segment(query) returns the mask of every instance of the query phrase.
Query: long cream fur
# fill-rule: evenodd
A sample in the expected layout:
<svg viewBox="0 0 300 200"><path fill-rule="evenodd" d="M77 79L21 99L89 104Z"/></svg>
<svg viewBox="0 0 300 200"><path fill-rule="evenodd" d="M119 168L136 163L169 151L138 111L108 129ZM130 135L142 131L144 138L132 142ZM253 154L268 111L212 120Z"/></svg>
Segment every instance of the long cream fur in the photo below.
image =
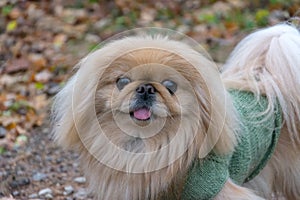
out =
<svg viewBox="0 0 300 200"><path fill-rule="evenodd" d="M241 41L237 46L224 66L222 76L224 83L227 88L234 88L248 90L258 95L262 94L267 96L269 102L269 106L267 112L272 112L277 100L278 99L284 115L285 121L293 142L299 142L300 136L298 132L299 128L297 125L300 119L300 97L299 93L300 83L300 51L299 53L300 43L299 31L291 25L285 24L281 24L276 26L264 29L251 34Z"/></svg>
<svg viewBox="0 0 300 200"><path fill-rule="evenodd" d="M221 79L215 79L218 75L218 70L213 63L187 45L161 37L137 37L127 38L110 43L89 55L78 64L78 70L56 97L54 103L52 114L54 127L53 131L56 141L63 147L76 149L81 155L80 159L85 173L90 183L90 188L97 199L173 199L174 195L179 198L188 168L194 159L204 157L209 149L219 153L231 153L239 140L235 132L237 124L234 109L227 93L223 87L223 82L228 90L232 88L251 91L258 95L266 95L269 101L269 106L266 112L272 112L274 104L278 99L283 112L284 122L278 146L269 163L257 178L246 186L254 190L234 184L230 179L215 199L261 199L257 194L266 198L285 196L289 199L296 199L300 195L299 144L300 94L300 39L298 30L291 26L283 24L261 30L249 35L237 46L224 66ZM127 127L134 134L142 134L152 130L151 126L144 132L131 126L123 114L127 109L128 95L135 90L138 83L133 84L120 94L114 92L115 82L118 76L125 74L135 66L146 65L138 76L146 76L155 84L154 77L165 76L169 72L156 69L150 70L152 64L170 66L188 81L179 86L185 88L178 91L177 98L189 100L181 104L167 95L165 90L158 83L159 101L153 109L158 115L165 119L165 125L159 134L141 143L133 143L118 126ZM159 151L161 147L169 143L172 137L175 145L169 147L164 151ZM130 153L119 153L112 145L123 147ZM131 152L142 153L151 151L157 152L145 157ZM178 158L178 152L186 148L188 150ZM156 166L164 166L155 171L150 170ZM192 89L185 87L189 84Z"/></svg>
<svg viewBox="0 0 300 200"><path fill-rule="evenodd" d="M283 112L284 121L282 125L282 129L278 144L270 161L260 174L252 181L246 185L254 190L259 191L261 195L268 199L298 199L300 196L300 148L299 144L300 140L300 92L300 37L299 30L292 25L284 24L280 24L275 26L256 31L248 36L239 43L224 66L223 69L222 78L226 87L247 90L259 95L265 95L269 101L269 106L267 112L272 112L276 101L278 100Z"/></svg>

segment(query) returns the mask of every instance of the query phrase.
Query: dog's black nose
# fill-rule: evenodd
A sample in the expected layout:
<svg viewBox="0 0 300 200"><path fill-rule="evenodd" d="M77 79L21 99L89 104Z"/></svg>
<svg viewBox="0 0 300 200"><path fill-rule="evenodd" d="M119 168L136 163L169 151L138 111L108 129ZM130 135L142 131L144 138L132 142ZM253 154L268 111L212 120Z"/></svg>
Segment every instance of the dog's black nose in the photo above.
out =
<svg viewBox="0 0 300 200"><path fill-rule="evenodd" d="M139 95L141 97L147 98L153 96L155 96L156 90L153 86L152 84L142 84L138 86L136 90L138 96Z"/></svg>

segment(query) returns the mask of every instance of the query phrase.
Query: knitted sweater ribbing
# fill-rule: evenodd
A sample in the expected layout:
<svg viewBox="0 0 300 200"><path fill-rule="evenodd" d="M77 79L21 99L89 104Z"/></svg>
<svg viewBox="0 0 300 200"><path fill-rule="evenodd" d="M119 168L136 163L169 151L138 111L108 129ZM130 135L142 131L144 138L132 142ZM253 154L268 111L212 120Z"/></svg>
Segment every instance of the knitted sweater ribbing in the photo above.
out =
<svg viewBox="0 0 300 200"><path fill-rule="evenodd" d="M187 177L181 199L185 199L194 200L192 199L202 200L211 199L217 195L223 187L228 178L231 178L235 183L240 184L247 182L253 178L263 169L273 152L279 137L281 124L282 123L281 110L279 105L274 105L274 112L269 115L263 112L267 111L268 101L266 97L262 96L258 99L253 93L245 91L231 90L229 92L232 98L234 106L239 115L240 123L240 136L238 144L234 152L230 155L218 155L212 151L205 159L195 161L190 168Z"/></svg>

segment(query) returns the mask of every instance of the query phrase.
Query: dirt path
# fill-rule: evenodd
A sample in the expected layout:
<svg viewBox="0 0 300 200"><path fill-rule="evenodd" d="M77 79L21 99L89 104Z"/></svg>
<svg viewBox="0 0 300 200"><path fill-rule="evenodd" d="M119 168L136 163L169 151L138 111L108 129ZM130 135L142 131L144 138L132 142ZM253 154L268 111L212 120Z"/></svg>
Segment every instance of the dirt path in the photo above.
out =
<svg viewBox="0 0 300 200"><path fill-rule="evenodd" d="M47 124L42 127L34 130L28 144L24 148L12 151L8 151L0 156L0 199L63 199L67 200L80 199L92 199L87 193L85 180L80 170L77 160L77 154L70 151L65 151L55 145L53 141L51 140L49 127Z"/></svg>

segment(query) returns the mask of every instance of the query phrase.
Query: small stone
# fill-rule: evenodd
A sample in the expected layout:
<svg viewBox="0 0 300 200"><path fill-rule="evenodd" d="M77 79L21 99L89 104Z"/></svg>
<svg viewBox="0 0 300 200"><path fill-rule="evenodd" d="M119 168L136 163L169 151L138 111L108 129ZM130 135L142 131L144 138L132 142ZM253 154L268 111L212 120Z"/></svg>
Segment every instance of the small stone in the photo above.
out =
<svg viewBox="0 0 300 200"><path fill-rule="evenodd" d="M51 72L47 70L44 70L40 72L34 75L36 76L34 77L35 81L44 83L49 81L52 77L53 76Z"/></svg>
<svg viewBox="0 0 300 200"><path fill-rule="evenodd" d="M26 176L26 173L25 172L21 170L17 170L16 173L17 176Z"/></svg>
<svg viewBox="0 0 300 200"><path fill-rule="evenodd" d="M46 91L48 95L53 95L57 93L61 90L61 86L58 84L56 85L50 86L50 88Z"/></svg>
<svg viewBox="0 0 300 200"><path fill-rule="evenodd" d="M190 27L186 25L180 25L179 27L178 25L177 31L184 34L188 33L190 31Z"/></svg>
<svg viewBox="0 0 300 200"><path fill-rule="evenodd" d="M30 199L34 199L38 198L38 194L36 193L32 193L34 194L31 194L27 197Z"/></svg>
<svg viewBox="0 0 300 200"><path fill-rule="evenodd" d="M53 198L52 194L49 194L49 193L45 195L45 198L48 199L53 199Z"/></svg>
<svg viewBox="0 0 300 200"><path fill-rule="evenodd" d="M18 177L16 178L8 184L11 186L9 187L16 188L23 186L28 185L30 184L30 180L28 178L24 177Z"/></svg>
<svg viewBox="0 0 300 200"><path fill-rule="evenodd" d="M40 190L38 194L40 196L45 196L47 194L52 194L52 190L50 188L46 188L41 190Z"/></svg>
<svg viewBox="0 0 300 200"><path fill-rule="evenodd" d="M93 34L86 34L85 39L87 42L94 43L99 43L101 40L102 39L98 36Z"/></svg>
<svg viewBox="0 0 300 200"><path fill-rule="evenodd" d="M87 198L88 194L87 196L87 192L86 189L82 188L77 189L79 190L72 196L76 199L83 200Z"/></svg>
<svg viewBox="0 0 300 200"><path fill-rule="evenodd" d="M63 193L65 196L68 195L72 194L74 192L74 188L70 185L66 186L64 188L65 191Z"/></svg>
<svg viewBox="0 0 300 200"><path fill-rule="evenodd" d="M28 137L25 135L19 135L16 139L15 143L15 147L17 148L21 146L24 146L28 141Z"/></svg>
<svg viewBox="0 0 300 200"><path fill-rule="evenodd" d="M47 175L43 173L38 172L36 173L32 176L32 179L35 181L40 181L44 180L47 176Z"/></svg>
<svg viewBox="0 0 300 200"><path fill-rule="evenodd" d="M8 173L5 171L1 172L0 170L0 179L3 180L5 178L2 178L8 176Z"/></svg>
<svg viewBox="0 0 300 200"><path fill-rule="evenodd" d="M5 138L7 131L6 129L1 126L0 127L0 139L3 138Z"/></svg>
<svg viewBox="0 0 300 200"><path fill-rule="evenodd" d="M13 191L12 194L13 196L17 196L21 193L18 191Z"/></svg>
<svg viewBox="0 0 300 200"><path fill-rule="evenodd" d="M86 182L86 178L84 177L77 177L73 180L77 183L80 183L81 184Z"/></svg>
<svg viewBox="0 0 300 200"><path fill-rule="evenodd" d="M111 23L111 20L107 18L104 18L98 21L94 24L94 28L95 28L99 30L103 29L104 27Z"/></svg>
<svg viewBox="0 0 300 200"><path fill-rule="evenodd" d="M42 131L43 134L48 134L50 130L49 128L43 128Z"/></svg>

